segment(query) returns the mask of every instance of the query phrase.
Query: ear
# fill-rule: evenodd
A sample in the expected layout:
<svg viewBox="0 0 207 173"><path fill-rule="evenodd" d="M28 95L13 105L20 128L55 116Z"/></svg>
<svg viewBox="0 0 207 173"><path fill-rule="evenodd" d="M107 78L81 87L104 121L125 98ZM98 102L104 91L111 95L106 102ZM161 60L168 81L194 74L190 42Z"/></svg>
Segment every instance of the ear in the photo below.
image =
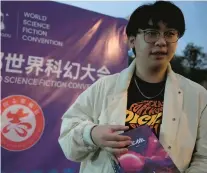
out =
<svg viewBox="0 0 207 173"><path fill-rule="evenodd" d="M128 39L128 44L130 48L134 48L135 46L135 38L136 40L135 36L130 36Z"/></svg>

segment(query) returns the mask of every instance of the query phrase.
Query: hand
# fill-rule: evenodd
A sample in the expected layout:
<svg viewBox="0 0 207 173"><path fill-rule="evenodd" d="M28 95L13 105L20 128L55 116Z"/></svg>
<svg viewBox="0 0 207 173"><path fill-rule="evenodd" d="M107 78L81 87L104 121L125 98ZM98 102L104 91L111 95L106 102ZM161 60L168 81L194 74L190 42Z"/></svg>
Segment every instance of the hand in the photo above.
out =
<svg viewBox="0 0 207 173"><path fill-rule="evenodd" d="M124 154L128 152L127 146L130 145L131 145L131 138L127 136L120 135L114 132L128 130L129 128L128 126L116 125L98 125L92 129L91 134L92 139L96 145L107 150L116 155L119 155Z"/></svg>

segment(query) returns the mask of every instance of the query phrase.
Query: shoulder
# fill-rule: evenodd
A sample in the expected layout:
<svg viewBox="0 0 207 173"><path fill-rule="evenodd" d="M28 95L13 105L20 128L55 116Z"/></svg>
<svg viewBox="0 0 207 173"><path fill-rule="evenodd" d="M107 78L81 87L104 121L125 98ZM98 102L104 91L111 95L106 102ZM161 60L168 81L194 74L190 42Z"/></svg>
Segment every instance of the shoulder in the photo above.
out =
<svg viewBox="0 0 207 173"><path fill-rule="evenodd" d="M204 87L197 83L183 76L176 73L177 78L180 86L181 86L181 88L185 94L187 96L193 101L199 100L198 101L200 105L201 103L201 107L205 107L207 103L207 91Z"/></svg>
<svg viewBox="0 0 207 173"><path fill-rule="evenodd" d="M103 91L103 90L105 91L113 89L116 85L118 77L119 77L120 73L115 73L117 74L109 75L102 77L95 82L95 83L91 85L91 88L95 88L99 91Z"/></svg>
<svg viewBox="0 0 207 173"><path fill-rule="evenodd" d="M182 87L184 87L186 89L194 90L195 92L195 90L199 92L203 92L206 93L207 91L204 87L197 83L179 74L175 73L178 80Z"/></svg>

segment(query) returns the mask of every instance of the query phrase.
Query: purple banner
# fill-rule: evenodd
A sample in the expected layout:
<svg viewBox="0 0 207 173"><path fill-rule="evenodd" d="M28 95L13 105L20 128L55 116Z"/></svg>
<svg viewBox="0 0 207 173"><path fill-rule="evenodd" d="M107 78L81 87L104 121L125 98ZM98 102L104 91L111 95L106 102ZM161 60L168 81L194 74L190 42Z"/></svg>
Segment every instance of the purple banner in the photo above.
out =
<svg viewBox="0 0 207 173"><path fill-rule="evenodd" d="M74 101L78 95L98 79L103 76L119 72L128 65L127 50L125 32L126 20L115 18L92 12L71 6L49 1L47 2L7 2L3 1L1 4L1 37L2 41L1 50L1 85L2 89L1 102L1 134L2 172L7 173L76 173L79 169L79 164L67 160L62 152L58 143L62 115Z"/></svg>

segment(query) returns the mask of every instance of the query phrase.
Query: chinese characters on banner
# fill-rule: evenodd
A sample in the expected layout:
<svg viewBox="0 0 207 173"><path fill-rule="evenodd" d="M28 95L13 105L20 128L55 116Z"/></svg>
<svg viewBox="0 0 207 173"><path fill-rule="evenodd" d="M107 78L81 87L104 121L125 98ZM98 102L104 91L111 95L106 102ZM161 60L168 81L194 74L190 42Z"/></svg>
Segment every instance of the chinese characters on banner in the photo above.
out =
<svg viewBox="0 0 207 173"><path fill-rule="evenodd" d="M3 173L79 173L79 164L66 159L58 143L58 139L60 132L61 118L66 111L81 93L91 85L102 77L118 73L128 66L127 54L128 50L126 42L125 30L127 22L125 19L115 18L96 13L68 5L51 1L1 1L1 8L2 24L1 33L2 44L1 47L1 74L0 78L1 84L1 140L1 151L2 157L1 164Z"/></svg>
<svg viewBox="0 0 207 173"><path fill-rule="evenodd" d="M28 75L33 73L36 77L43 73L48 77L55 74L56 78L66 78L76 80L83 80L87 78L88 78L93 82L99 78L111 74L110 72L105 65L98 69L97 69L90 64L85 65L85 66L80 63L74 62L69 61L65 62L62 60L50 59L44 60L44 58L43 57L31 56L26 57L25 58L23 54L11 53L6 54L3 52L1 52L1 66L1 70L5 65L5 72L10 73L18 74L22 74L26 73ZM5 59L5 63L2 62ZM83 75L79 74L83 73Z"/></svg>

